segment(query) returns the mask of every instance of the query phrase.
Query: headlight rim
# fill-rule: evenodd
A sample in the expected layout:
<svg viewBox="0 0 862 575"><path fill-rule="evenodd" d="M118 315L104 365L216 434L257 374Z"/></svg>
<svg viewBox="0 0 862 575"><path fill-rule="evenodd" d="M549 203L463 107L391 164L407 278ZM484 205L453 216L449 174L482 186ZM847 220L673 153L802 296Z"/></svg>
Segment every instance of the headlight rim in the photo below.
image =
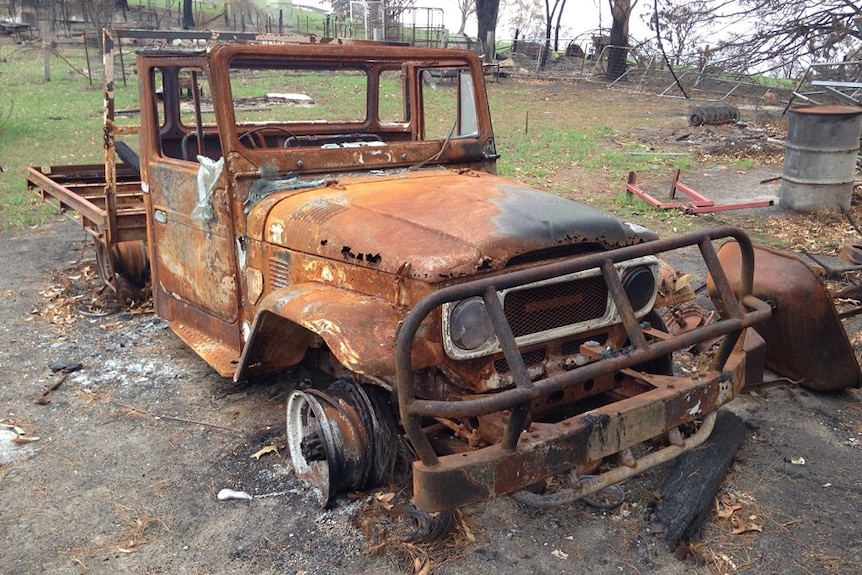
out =
<svg viewBox="0 0 862 575"><path fill-rule="evenodd" d="M492 347L496 345L497 337L486 309L484 300L479 296L473 296L452 304L448 311L448 337L452 345L466 353L472 353ZM463 335L456 336L456 332L462 331L462 329L473 329L473 326L464 325L465 315L474 311L467 308L480 304L485 321L477 336L473 336L479 343L472 346L465 343Z"/></svg>

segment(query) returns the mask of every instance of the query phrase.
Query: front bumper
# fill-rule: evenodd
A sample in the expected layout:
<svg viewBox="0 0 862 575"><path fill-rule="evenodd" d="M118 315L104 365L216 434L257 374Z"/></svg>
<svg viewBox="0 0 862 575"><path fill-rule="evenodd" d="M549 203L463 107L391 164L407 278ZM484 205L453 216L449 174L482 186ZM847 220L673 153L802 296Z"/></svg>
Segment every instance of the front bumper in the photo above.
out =
<svg viewBox="0 0 862 575"><path fill-rule="evenodd" d="M402 424L419 458L414 464L414 504L427 511L437 511L481 501L518 490L586 462L599 460L703 417L732 399L745 382L747 351L740 338L744 330L770 317L770 305L752 296L753 252L749 238L739 229L724 227L629 247L449 287L428 295L407 316L397 336L397 390ZM515 341L499 306L495 306L497 291L511 286L592 268L601 268L632 345L600 360L538 381L530 381ZM413 340L423 319L443 303L478 295L483 297L517 384L514 388L463 401L437 401L417 397L415 379L410 359ZM635 317L612 265L617 262L694 245L699 247L727 315L716 322L679 335L649 338ZM634 366L714 338L723 338L710 370L693 377L654 376L628 371L630 376L647 380L648 384L617 401L553 424L527 425L531 401L609 374L630 370ZM508 423L502 442L466 453L438 457L424 433L421 420L428 417L465 418L508 410ZM712 240L734 237L742 249L739 277L740 294L737 299L716 256ZM647 462L628 461L628 467L592 484L595 489L647 469ZM671 456L695 445L684 440L672 450ZM667 459L652 457L656 464Z"/></svg>

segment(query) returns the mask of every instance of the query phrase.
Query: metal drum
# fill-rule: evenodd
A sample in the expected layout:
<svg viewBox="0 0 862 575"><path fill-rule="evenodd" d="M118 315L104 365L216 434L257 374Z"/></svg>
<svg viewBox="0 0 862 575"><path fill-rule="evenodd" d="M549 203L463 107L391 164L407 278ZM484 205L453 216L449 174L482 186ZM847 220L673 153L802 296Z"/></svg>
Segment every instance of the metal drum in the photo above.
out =
<svg viewBox="0 0 862 575"><path fill-rule="evenodd" d="M798 107L790 110L788 133L785 145L785 159L782 175L779 208L805 211L842 208L849 211L855 177L857 154L859 149L862 126L862 107L831 105Z"/></svg>

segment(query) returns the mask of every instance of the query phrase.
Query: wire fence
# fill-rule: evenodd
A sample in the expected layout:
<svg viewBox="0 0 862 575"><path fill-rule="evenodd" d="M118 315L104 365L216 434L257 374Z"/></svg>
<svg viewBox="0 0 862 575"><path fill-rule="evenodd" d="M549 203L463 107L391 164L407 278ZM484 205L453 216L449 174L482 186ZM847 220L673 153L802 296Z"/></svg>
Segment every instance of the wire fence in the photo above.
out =
<svg viewBox="0 0 862 575"><path fill-rule="evenodd" d="M317 18L302 17L285 0L269 0L267 9L261 9L249 0L236 0L219 12L215 0L194 0L196 23L201 27L254 33L287 34L294 32L319 38L333 37L432 47L452 47L470 49L482 55L490 73L500 76L568 79L601 83L610 88L652 93L667 97L692 97L713 100L744 98L766 102L819 101L833 99L847 103L862 100L862 62L811 66L797 86L756 75L738 74L716 69L700 54L677 55L675 59L683 64L669 68L660 54L646 44L631 47L611 45L606 30L596 30L571 38L560 38L553 41L518 38L497 40L495 55L485 54L482 43L464 36L451 35L444 26L442 8L389 8L379 1L336 0L340 10L318 10ZM125 0L122 17L136 20L153 29L175 26L180 20L181 0ZM50 12L53 36L64 30L68 35L79 22L67 15Z"/></svg>
<svg viewBox="0 0 862 575"><path fill-rule="evenodd" d="M694 54L680 61L693 61L699 64L668 67L661 54L653 54L637 48L609 45L603 35L558 40L556 50L549 48L543 41L506 40L498 42L498 61L501 75L572 79L601 83L611 88L651 93L667 97L690 97L714 100L724 100L730 98L742 98L773 103L790 101L793 93L792 83L758 75L729 72L717 69Z"/></svg>

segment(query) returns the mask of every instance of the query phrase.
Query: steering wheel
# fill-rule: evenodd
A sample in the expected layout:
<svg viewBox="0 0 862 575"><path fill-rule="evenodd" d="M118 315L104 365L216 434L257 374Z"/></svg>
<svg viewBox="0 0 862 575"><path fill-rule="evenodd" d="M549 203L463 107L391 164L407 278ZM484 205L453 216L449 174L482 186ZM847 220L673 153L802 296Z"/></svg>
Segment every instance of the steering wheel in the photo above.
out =
<svg viewBox="0 0 862 575"><path fill-rule="evenodd" d="M291 147L286 144L291 141L299 143L296 135L289 130L280 126L263 125L252 128L242 133L238 138L240 142L247 141L249 148L265 148L269 147L266 142L266 138L262 131L270 131L284 133L287 137L284 141L285 147Z"/></svg>

